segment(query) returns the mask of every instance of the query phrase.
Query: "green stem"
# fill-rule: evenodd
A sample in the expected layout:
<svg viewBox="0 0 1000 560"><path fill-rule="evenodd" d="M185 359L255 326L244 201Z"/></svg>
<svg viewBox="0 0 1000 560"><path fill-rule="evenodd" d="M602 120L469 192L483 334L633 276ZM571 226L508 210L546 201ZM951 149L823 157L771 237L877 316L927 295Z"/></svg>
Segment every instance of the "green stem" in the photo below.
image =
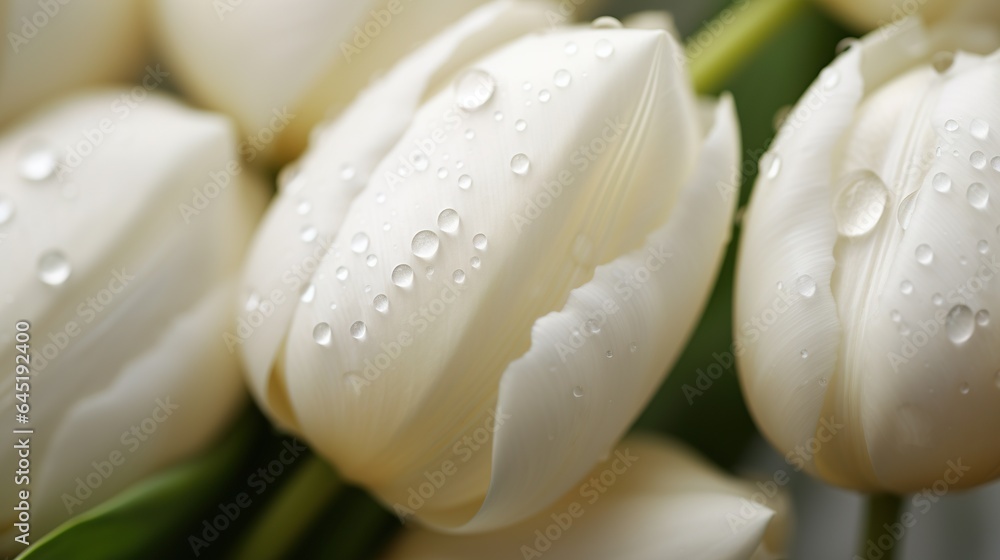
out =
<svg viewBox="0 0 1000 560"><path fill-rule="evenodd" d="M882 560L892 560L898 542L892 531L887 530L886 526L896 523L900 515L902 504L902 498L896 495L888 494L876 494L868 496L868 513L864 540L859 546L858 557L867 559L869 550L873 547L883 554L878 557Z"/></svg>
<svg viewBox="0 0 1000 560"><path fill-rule="evenodd" d="M318 515L332 500L342 486L340 479L322 459L312 455L305 459L306 463L292 474L293 478L280 489L280 493L245 533L244 537L232 557L241 560L270 560L286 558Z"/></svg>
<svg viewBox="0 0 1000 560"><path fill-rule="evenodd" d="M732 73L762 45L773 36L774 32L796 16L806 4L805 0L738 0L708 23L696 34L689 39L686 50L695 87L698 92L705 93L715 92Z"/></svg>

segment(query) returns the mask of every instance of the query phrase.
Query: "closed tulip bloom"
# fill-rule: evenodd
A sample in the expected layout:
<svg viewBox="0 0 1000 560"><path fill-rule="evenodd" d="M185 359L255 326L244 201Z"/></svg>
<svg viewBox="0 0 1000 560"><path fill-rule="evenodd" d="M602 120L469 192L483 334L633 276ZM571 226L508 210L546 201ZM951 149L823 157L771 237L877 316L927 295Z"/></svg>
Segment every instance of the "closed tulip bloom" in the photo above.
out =
<svg viewBox="0 0 1000 560"><path fill-rule="evenodd" d="M631 436L606 460L544 512L511 527L482 535L451 536L424 530L411 530L402 534L382 558L389 560L486 560L546 558L552 560L592 558L626 560L766 560L786 557L785 545L790 532L790 504L784 490L773 482L756 484L723 474L681 444L648 436Z"/></svg>
<svg viewBox="0 0 1000 560"><path fill-rule="evenodd" d="M305 438L346 477L368 488L400 515L448 531L483 531L520 521L554 502L608 452L650 398L686 341L708 296L729 236L734 201L730 195L738 160L738 130L731 100L699 107L682 67L680 47L663 31L621 29L615 22L520 37L468 66L452 64L457 48L519 33L529 24L516 3L497 3L478 11L415 52L363 95L339 121L316 135L317 142L285 177L281 191L257 235L243 277L250 302L240 321L240 345L257 399L279 423Z"/></svg>
<svg viewBox="0 0 1000 560"><path fill-rule="evenodd" d="M992 18L1000 24L1000 4L993 0L818 0L833 14L845 23L856 29L865 31L881 27L900 24L910 17L918 15L928 22L939 22L946 19L961 19L972 21L983 18Z"/></svg>
<svg viewBox="0 0 1000 560"><path fill-rule="evenodd" d="M145 51L142 39L142 4L137 0L105 0L98 2L72 2L65 0L9 0L0 9L0 22L7 45L0 54L0 124L4 124L27 110L76 88L103 83L128 80L142 72L141 61Z"/></svg>
<svg viewBox="0 0 1000 560"><path fill-rule="evenodd" d="M123 117L112 109L127 89L82 94L63 100L0 135L0 318L0 361L31 366L3 378L1 413L12 421L23 412L26 422L15 427L33 429L30 439L29 479L17 482L12 474L2 486L2 499L9 504L30 484L31 542L71 516L87 510L143 477L202 450L220 434L245 399L237 357L226 349L222 334L231 328L234 275L264 201L262 185L239 170L233 128L224 117L190 110L163 96L150 96ZM15 473L20 451L9 443L0 453L4 470ZM4 516L5 543L12 543L16 512L9 509Z"/></svg>
<svg viewBox="0 0 1000 560"><path fill-rule="evenodd" d="M242 129L244 143L240 148L248 158L262 156L284 162L298 155L305 146L310 131L320 120L338 115L365 86L419 44L486 1L482 0L354 0L350 1L296 0L277 2L206 2L202 0L156 0L152 6L152 19L166 63L185 92L207 106L233 115ZM474 57L479 48L471 44L467 53Z"/></svg>
<svg viewBox="0 0 1000 560"><path fill-rule="evenodd" d="M963 25L927 29L916 19L887 34L876 32L845 53L823 72L790 115L761 166L761 172L745 222L736 289L736 334L743 346L739 361L743 392L757 423L773 444L795 462L833 484L865 491L911 493L943 480L952 488L968 488L1000 475L1000 445L994 432L1000 423L1000 293L997 252L1000 247L1000 108L996 96L1000 82L1000 31Z"/></svg>

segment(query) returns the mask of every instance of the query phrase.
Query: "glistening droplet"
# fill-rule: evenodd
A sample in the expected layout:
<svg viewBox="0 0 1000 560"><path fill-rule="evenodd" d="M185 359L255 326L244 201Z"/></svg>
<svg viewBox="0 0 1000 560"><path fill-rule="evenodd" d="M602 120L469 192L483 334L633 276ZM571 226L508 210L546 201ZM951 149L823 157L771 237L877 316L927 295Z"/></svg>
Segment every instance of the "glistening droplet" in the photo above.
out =
<svg viewBox="0 0 1000 560"><path fill-rule="evenodd" d="M411 267L405 264L401 264L394 268L391 274L391 278L394 284L401 287L410 287L413 283L414 273Z"/></svg>
<svg viewBox="0 0 1000 560"><path fill-rule="evenodd" d="M933 261L934 255L933 251L929 245L925 244L921 244L916 248L915 253L916 260L921 264L926 265L930 265Z"/></svg>
<svg viewBox="0 0 1000 560"><path fill-rule="evenodd" d="M441 230L447 233L453 233L458 229L460 222L460 218L458 212L450 208L446 208L440 212L437 220L438 226Z"/></svg>
<svg viewBox="0 0 1000 560"><path fill-rule="evenodd" d="M845 237L859 237L871 232L882 218L889 194L885 184L878 175L868 169L849 174L841 181L840 190L835 203L834 211L838 232Z"/></svg>
<svg viewBox="0 0 1000 560"><path fill-rule="evenodd" d="M496 83L492 76L483 70L471 69L462 73L455 82L455 89L456 103L459 107L468 111L476 111L485 105L492 97L496 88Z"/></svg>
<svg viewBox="0 0 1000 560"><path fill-rule="evenodd" d="M984 209L987 205L989 201L989 192L985 186L981 183L973 183L968 187L967 194L967 199L970 205L978 209Z"/></svg>
<svg viewBox="0 0 1000 560"><path fill-rule="evenodd" d="M351 325L350 329L350 333L352 337L358 340L362 339L365 337L367 330L366 324L362 321L356 321Z"/></svg>
<svg viewBox="0 0 1000 560"><path fill-rule="evenodd" d="M38 275L40 280L44 283L51 286L57 286L63 284L70 276L72 269L70 263L62 252L55 250L50 250L42 255L38 262Z"/></svg>
<svg viewBox="0 0 1000 560"><path fill-rule="evenodd" d="M373 300L373 307L381 313L387 313L389 306L389 302L388 297L384 294L377 294Z"/></svg>
<svg viewBox="0 0 1000 560"><path fill-rule="evenodd" d="M530 167L530 160L524 153L518 153L511 158L510 166L513 172L519 175L525 175L528 171Z"/></svg>
<svg viewBox="0 0 1000 560"><path fill-rule="evenodd" d="M953 343L958 344L964 343L971 338L975 328L975 323L973 314L970 308L964 305L955 305L949 312L946 317L946 329L948 337Z"/></svg>
<svg viewBox="0 0 1000 560"><path fill-rule="evenodd" d="M423 230L415 234L411 242L411 248L413 253L418 257L428 259L435 255L439 246L439 238L434 232L427 230Z"/></svg>
<svg viewBox="0 0 1000 560"><path fill-rule="evenodd" d="M329 346L332 340L332 331L330 325L325 322L321 322L316 324L313 330L313 338L315 342L323 346Z"/></svg>

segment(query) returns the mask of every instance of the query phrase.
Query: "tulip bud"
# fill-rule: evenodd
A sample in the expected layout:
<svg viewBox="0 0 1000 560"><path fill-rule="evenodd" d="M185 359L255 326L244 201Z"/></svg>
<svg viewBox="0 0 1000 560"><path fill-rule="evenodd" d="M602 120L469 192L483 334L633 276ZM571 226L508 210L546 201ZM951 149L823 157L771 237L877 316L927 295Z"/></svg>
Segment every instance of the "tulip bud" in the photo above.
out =
<svg viewBox="0 0 1000 560"><path fill-rule="evenodd" d="M976 21L985 18L991 18L1000 23L1000 5L994 0L820 0L834 15L851 27L865 31L880 27L900 25L909 18L918 15L928 22L937 22L947 19L963 19L967 21Z"/></svg>
<svg viewBox="0 0 1000 560"><path fill-rule="evenodd" d="M1000 474L1000 445L994 433L1000 417L1000 332L995 316L1000 312L997 251L1000 247L1000 120L996 95L1000 73L1000 34L996 29L962 26L927 29L916 19L888 33L876 32L839 57L820 76L791 113L765 159L745 223L736 291L736 334L743 346L739 367L746 400L760 428L787 458L833 484L861 490L900 493L916 492L942 480L955 489L976 486Z"/></svg>
<svg viewBox="0 0 1000 560"><path fill-rule="evenodd" d="M125 80L139 73L143 54L141 3L136 0L103 0L99 2L82 2L62 0L12 0L4 3L0 17L7 45L0 57L0 123L5 123L30 108L73 89L105 82Z"/></svg>
<svg viewBox="0 0 1000 560"><path fill-rule="evenodd" d="M729 477L680 444L647 436L631 436L605 461L544 512L511 527L481 535L451 536L420 529L403 533L384 556L385 560L540 559L612 558L626 560L700 558L706 560L734 560L784 558L790 522L791 508L784 486L790 480L784 471L767 480L754 483Z"/></svg>
<svg viewBox="0 0 1000 560"><path fill-rule="evenodd" d="M30 366L4 377L2 416L33 432L10 436L27 442L28 456L9 444L2 448L2 469L11 475L1 487L4 504L18 503L20 492L29 490L31 542L70 517L94 506L147 475L202 450L219 434L244 400L237 358L224 344L223 333L231 329L232 285L247 240L264 204L262 185L241 170L230 123L222 117L191 110L161 95L151 95L124 115L114 109L128 89L82 94L59 102L11 129L0 138L0 294L0 361L13 370L18 363ZM18 534L9 517L3 532ZM24 466L24 479L12 475Z"/></svg>
<svg viewBox="0 0 1000 560"><path fill-rule="evenodd" d="M241 347L256 398L279 423L304 437L348 478L368 487L392 509L447 531L483 531L517 522L551 504L608 452L643 407L682 348L705 303L729 236L739 147L736 121L730 99L699 111L676 44L665 32L622 29L605 19L602 26L523 36L464 68L452 64L454 51L474 36L481 42L528 26L527 17L510 17L514 4L495 4L473 14L404 60L330 128L286 175L279 195L257 235L243 278L267 312L243 314L257 325Z"/></svg>
<svg viewBox="0 0 1000 560"><path fill-rule="evenodd" d="M485 0L372 0L341 2L322 0L298 0L279 2L249 2L189 0L158 0L153 3L153 20L166 61L186 93L210 107L233 115L241 127L246 141L244 153L250 159L261 156L286 162L303 151L312 128L320 121L338 115L371 80L384 72L414 47L480 4ZM456 64L465 56L475 57L481 48L471 41L465 54L456 53Z"/></svg>

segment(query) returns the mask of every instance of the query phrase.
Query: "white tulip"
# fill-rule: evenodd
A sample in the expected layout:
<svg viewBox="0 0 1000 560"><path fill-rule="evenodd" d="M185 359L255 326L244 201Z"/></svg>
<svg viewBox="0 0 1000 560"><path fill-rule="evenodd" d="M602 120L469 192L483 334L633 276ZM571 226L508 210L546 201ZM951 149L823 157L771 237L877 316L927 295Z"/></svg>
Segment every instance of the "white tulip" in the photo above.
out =
<svg viewBox="0 0 1000 560"><path fill-rule="evenodd" d="M372 79L384 72L419 44L486 0L357 0L353 1L297 0L278 2L206 2L202 0L155 0L152 11L161 49L171 70L187 93L206 106L232 114L240 125L247 141L244 153L287 161L303 151L311 129L321 120L337 116ZM466 53L456 52L456 64L482 50L472 41Z"/></svg>
<svg viewBox="0 0 1000 560"><path fill-rule="evenodd" d="M975 21L984 18L991 18L1000 23L1000 4L994 0L818 0L836 16L851 27L865 31L881 27L900 24L910 17L918 15L929 22L936 22L951 18Z"/></svg>
<svg viewBox="0 0 1000 560"><path fill-rule="evenodd" d="M1000 423L1000 293L997 252L1000 248L1000 105L995 97L1000 80L1000 29L965 26L926 28L916 19L886 33L877 31L839 57L816 81L793 111L761 165L761 172L745 222L736 289L736 336L741 340L740 371L746 400L761 429L778 449L813 473L834 484L867 491L916 492L943 479L952 488L970 487L1000 475L1000 444L994 431Z"/></svg>
<svg viewBox="0 0 1000 560"><path fill-rule="evenodd" d="M258 304L241 319L238 339L256 398L279 423L301 435L348 478L369 488L393 510L447 531L479 531L509 525L549 506L611 449L654 392L685 343L707 299L729 236L739 149L738 128L731 99L700 109L682 67L680 47L663 31L581 28L521 37L464 69L451 61L472 36L482 43L533 28L525 6L502 2L482 8L403 61L318 138L287 179L256 238L243 278ZM446 480L427 494L426 482L447 470Z"/></svg>
<svg viewBox="0 0 1000 560"><path fill-rule="evenodd" d="M141 1L133 0L102 0L97 2L58 0L9 0L0 9L0 22L6 45L0 57L0 123L4 123L43 102L76 88L108 82L126 80L140 73L143 53Z"/></svg>
<svg viewBox="0 0 1000 560"><path fill-rule="evenodd" d="M549 559L684 560L760 560L785 557L785 547L791 523L790 504L785 491L775 481L752 483L726 475L678 443L645 436L631 436L602 464L544 512L514 526L493 533L465 536L450 536L425 530L413 530L403 533L383 557L387 560Z"/></svg>
<svg viewBox="0 0 1000 560"><path fill-rule="evenodd" d="M10 474L0 491L4 503L15 504L18 491L30 490L31 542L64 520L94 506L143 477L205 448L225 427L245 400L237 357L224 346L223 333L231 327L234 278L255 223L265 204L262 184L239 170L233 127L224 117L193 111L161 95L150 96L125 115L114 110L126 89L80 94L57 103L0 136L0 318L0 359L12 373L2 378L0 414L13 423L28 388L28 424L34 433L7 437L30 438L30 483L15 482L19 451L9 442L0 453L3 471ZM25 350L31 355L27 387L15 382L14 367ZM3 524L6 544L15 542L9 537L16 512L8 509ZM28 348L15 335L22 320L30 323Z"/></svg>

